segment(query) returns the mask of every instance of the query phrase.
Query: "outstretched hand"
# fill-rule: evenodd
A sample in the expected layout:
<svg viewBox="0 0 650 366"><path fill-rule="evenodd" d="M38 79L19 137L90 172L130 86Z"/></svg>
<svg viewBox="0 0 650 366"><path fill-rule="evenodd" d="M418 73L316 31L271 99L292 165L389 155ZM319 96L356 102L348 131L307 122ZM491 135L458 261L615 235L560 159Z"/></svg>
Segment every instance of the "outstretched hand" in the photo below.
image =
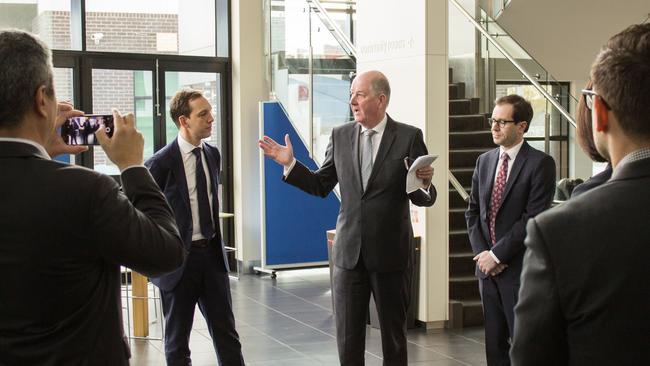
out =
<svg viewBox="0 0 650 366"><path fill-rule="evenodd" d="M88 150L88 146L71 145L67 145L64 141L62 137L58 134L57 130L68 118L80 116L84 115L83 111L75 110L71 104L67 102L58 102L57 116L55 122L55 127L48 139L45 146L44 146L50 157L53 157L64 154L78 154Z"/></svg>
<svg viewBox="0 0 650 366"><path fill-rule="evenodd" d="M288 166L293 162L294 158L292 145L288 134L285 135L285 146L279 144L271 138L267 136L265 136L257 142L260 148L261 148L266 156L272 159L279 164L284 166Z"/></svg>

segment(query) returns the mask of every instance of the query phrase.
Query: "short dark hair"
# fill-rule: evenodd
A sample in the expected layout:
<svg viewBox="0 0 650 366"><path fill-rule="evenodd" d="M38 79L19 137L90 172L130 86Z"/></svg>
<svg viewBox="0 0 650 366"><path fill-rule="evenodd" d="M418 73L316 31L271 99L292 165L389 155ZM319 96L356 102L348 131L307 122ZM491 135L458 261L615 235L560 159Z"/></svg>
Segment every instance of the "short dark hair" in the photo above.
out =
<svg viewBox="0 0 650 366"><path fill-rule="evenodd" d="M633 25L612 37L602 49L591 68L591 78L594 84L594 88L617 118L624 133L629 136L641 136L645 138L650 138L650 105L648 101L650 97L650 23Z"/></svg>
<svg viewBox="0 0 650 366"><path fill-rule="evenodd" d="M591 112L587 107L585 94L582 94L578 102L576 114L576 133L578 142L582 149L593 161L600 162L606 162L607 160L598 152L594 141L592 123ZM589 81L585 88L587 89L591 89L593 85L592 81Z"/></svg>
<svg viewBox="0 0 650 366"><path fill-rule="evenodd" d="M16 127L24 117L28 110L33 105L35 93L43 85L48 96L54 96L53 77L51 55L49 48L33 34L20 30L12 29L0 30L0 128L9 128Z"/></svg>
<svg viewBox="0 0 650 366"><path fill-rule="evenodd" d="M177 92L172 99L170 103L170 115L176 126L180 128L179 116L184 116L189 117L191 113L190 101L194 100L203 96L202 91L194 89L186 88Z"/></svg>
<svg viewBox="0 0 650 366"><path fill-rule="evenodd" d="M520 96L515 94L510 94L496 99L495 104L496 105L508 104L513 106L513 120L517 122L521 122L525 121L527 123L526 128L524 132L528 131L532 120L533 114L533 110L531 104L524 98Z"/></svg>

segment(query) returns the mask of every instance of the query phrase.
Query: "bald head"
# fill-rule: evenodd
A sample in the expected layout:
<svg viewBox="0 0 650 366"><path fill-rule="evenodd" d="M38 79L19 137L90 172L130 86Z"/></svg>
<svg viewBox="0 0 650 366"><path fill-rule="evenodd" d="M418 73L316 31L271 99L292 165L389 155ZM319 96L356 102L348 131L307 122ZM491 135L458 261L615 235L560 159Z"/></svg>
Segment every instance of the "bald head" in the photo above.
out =
<svg viewBox="0 0 650 366"><path fill-rule="evenodd" d="M386 96L386 105L388 105L390 98L391 91L389 82L386 76L381 72L377 70L370 70L360 74L355 78L355 82L361 79L368 82L371 90L375 95L382 95L382 94Z"/></svg>

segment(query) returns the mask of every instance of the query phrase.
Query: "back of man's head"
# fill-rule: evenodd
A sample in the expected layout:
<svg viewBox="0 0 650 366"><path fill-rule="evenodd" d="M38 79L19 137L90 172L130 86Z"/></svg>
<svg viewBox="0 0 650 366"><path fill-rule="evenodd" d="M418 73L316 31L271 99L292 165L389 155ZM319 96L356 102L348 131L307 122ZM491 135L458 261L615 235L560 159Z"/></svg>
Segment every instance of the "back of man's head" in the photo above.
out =
<svg viewBox="0 0 650 366"><path fill-rule="evenodd" d="M591 76L594 85L594 89L602 98L615 115L624 133L631 137L650 138L650 85L650 23L629 27L620 33L612 37L598 55L591 69Z"/></svg>
<svg viewBox="0 0 650 366"><path fill-rule="evenodd" d="M35 94L39 87L45 86L48 94L54 95L51 56L49 48L34 36L25 31L13 30L0 30L0 128L13 128L17 126L34 102Z"/></svg>

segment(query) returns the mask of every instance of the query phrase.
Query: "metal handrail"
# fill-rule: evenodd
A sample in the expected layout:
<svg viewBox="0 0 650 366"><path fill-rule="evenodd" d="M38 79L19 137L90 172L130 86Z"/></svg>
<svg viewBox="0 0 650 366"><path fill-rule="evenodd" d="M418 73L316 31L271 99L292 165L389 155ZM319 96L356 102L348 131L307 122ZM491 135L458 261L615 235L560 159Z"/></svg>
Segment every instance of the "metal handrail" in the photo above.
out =
<svg viewBox="0 0 650 366"><path fill-rule="evenodd" d="M448 170L448 173L449 181L452 185L457 191L461 197L465 202L469 202L469 196L466 191L465 189L450 170Z"/></svg>
<svg viewBox="0 0 650 366"><path fill-rule="evenodd" d="M319 0L306 0L308 3L313 5L314 10L320 14L321 19L325 24L344 50L347 52L350 57L354 57L355 61L357 58L357 53L356 48L344 33L340 29L336 23L331 19L327 11L324 7Z"/></svg>
<svg viewBox="0 0 650 366"><path fill-rule="evenodd" d="M449 0L475 27L493 46L502 53L504 57L508 59L519 71L555 108L557 110L565 117L574 128L578 126L573 118L563 106L540 85L511 55L502 47L498 43L473 17L470 13L461 6L456 0Z"/></svg>

